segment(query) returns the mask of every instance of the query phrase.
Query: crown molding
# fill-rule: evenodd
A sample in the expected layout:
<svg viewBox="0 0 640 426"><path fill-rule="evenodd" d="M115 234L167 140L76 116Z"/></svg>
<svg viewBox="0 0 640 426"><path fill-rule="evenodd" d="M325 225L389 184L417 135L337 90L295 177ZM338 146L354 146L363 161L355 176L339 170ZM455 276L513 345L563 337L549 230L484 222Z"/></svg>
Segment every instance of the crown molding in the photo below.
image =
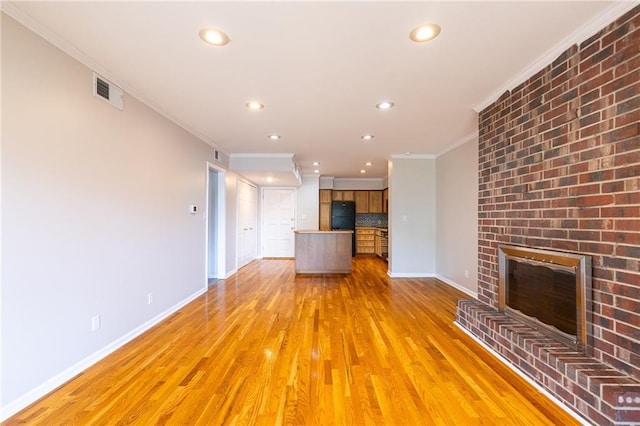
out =
<svg viewBox="0 0 640 426"><path fill-rule="evenodd" d="M478 114L498 99L504 93L514 88L551 63L573 45L583 42L609 24L639 4L640 2L636 1L623 1L616 2L609 8L570 34L547 51L523 70L493 92L485 99L473 108Z"/></svg>
<svg viewBox="0 0 640 426"><path fill-rule="evenodd" d="M436 157L435 155L431 154L418 154L412 153L410 154L391 154L390 157L392 159L408 160L429 159L435 159Z"/></svg>
<svg viewBox="0 0 640 426"><path fill-rule="evenodd" d="M475 139L479 139L479 132L475 131L464 137L446 148L435 156L436 158L449 152Z"/></svg>

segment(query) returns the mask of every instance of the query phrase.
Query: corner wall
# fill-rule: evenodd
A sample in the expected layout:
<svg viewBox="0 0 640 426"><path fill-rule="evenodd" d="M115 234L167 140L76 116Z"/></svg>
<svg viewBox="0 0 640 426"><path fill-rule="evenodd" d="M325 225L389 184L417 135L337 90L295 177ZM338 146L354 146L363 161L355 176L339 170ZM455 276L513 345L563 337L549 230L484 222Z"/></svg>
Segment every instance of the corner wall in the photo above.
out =
<svg viewBox="0 0 640 426"><path fill-rule="evenodd" d="M398 158L392 160L389 165L389 212L388 216L389 240L389 275L393 277L426 277L435 275L436 259L435 247L436 233L436 182L435 159L429 158L418 158L402 159Z"/></svg>
<svg viewBox="0 0 640 426"><path fill-rule="evenodd" d="M436 180L437 184L436 209L436 261L437 277L455 287L473 296L477 296L478 262L478 225L477 221L478 209L477 193L478 183L478 140L475 136L473 139L460 146L437 157L436 162Z"/></svg>

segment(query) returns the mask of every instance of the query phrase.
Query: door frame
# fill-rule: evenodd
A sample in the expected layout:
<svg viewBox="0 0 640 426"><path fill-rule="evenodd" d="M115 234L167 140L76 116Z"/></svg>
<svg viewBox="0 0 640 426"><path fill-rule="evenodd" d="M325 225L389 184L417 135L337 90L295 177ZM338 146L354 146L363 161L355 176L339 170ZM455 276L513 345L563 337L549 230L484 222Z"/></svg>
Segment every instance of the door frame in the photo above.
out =
<svg viewBox="0 0 640 426"><path fill-rule="evenodd" d="M216 272L213 278L222 279L226 279L226 206L225 202L226 198L226 170L218 165L207 161L206 166L205 211L204 217L205 225L205 281L205 288L208 288L209 272L209 244L210 240L209 217L210 195L211 191L210 172L212 171L218 174L216 190L216 218L215 222L216 230L216 241L215 245L216 251Z"/></svg>

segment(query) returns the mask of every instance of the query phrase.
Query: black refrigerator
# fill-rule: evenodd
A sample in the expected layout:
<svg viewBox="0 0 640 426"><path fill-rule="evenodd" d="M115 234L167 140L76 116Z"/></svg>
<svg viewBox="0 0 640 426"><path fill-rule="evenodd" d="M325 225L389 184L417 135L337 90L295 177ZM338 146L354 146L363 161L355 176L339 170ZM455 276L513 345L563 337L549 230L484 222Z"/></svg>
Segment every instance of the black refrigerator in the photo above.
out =
<svg viewBox="0 0 640 426"><path fill-rule="evenodd" d="M356 251L355 238L355 201L332 201L331 220L331 224L332 230L350 230L354 231L352 235L352 256L355 256Z"/></svg>

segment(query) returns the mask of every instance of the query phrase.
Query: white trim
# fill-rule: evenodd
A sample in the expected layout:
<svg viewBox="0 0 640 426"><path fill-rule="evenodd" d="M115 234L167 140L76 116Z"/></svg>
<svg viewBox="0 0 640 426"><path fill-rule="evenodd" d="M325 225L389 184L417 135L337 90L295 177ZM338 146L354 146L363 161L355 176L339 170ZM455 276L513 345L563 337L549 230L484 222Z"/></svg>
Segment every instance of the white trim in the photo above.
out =
<svg viewBox="0 0 640 426"><path fill-rule="evenodd" d="M420 154L413 153L409 154L391 154L390 157L392 159L400 159L404 160L419 159L435 159L436 157L435 155L431 154Z"/></svg>
<svg viewBox="0 0 640 426"><path fill-rule="evenodd" d="M454 321L453 324L475 341L497 359L517 374L536 389L547 397L553 402L584 426L590 426L591 424L553 395L547 390L534 381L528 376L512 364L512 363L486 344L456 321Z"/></svg>
<svg viewBox="0 0 640 426"><path fill-rule="evenodd" d="M231 158L261 159L265 158L276 159L293 159L296 155L292 153L233 153L228 156Z"/></svg>
<svg viewBox="0 0 640 426"><path fill-rule="evenodd" d="M227 279L231 277L232 276L237 273L237 268L235 268L233 269L227 273L223 279Z"/></svg>
<svg viewBox="0 0 640 426"><path fill-rule="evenodd" d="M438 274L435 274L435 278L456 289L476 299L478 298L478 296L477 292L475 292L445 277Z"/></svg>
<svg viewBox="0 0 640 426"><path fill-rule="evenodd" d="M479 113L494 102L506 92L514 88L550 64L564 52L572 46L583 42L623 15L637 5L638 1L620 1L614 3L612 6L573 32L544 53L523 70L501 86L481 102L472 109Z"/></svg>
<svg viewBox="0 0 640 426"><path fill-rule="evenodd" d="M55 389L73 378L99 361L153 327L169 316L205 293L206 289L201 289L195 293L168 309L107 345L85 358L58 374L9 403L0 408L0 421L4 421Z"/></svg>
<svg viewBox="0 0 640 426"><path fill-rule="evenodd" d="M205 288L208 288L209 272L209 216L212 212L209 212L209 205L210 183L209 178L211 170L215 170L218 175L216 192L217 196L217 207L216 218L217 234L216 249L217 253L216 266L216 276L212 278L220 279L224 278L224 271L226 268L226 169L207 160L206 165L206 170L205 201L206 205L204 218L205 222Z"/></svg>
<svg viewBox="0 0 640 426"><path fill-rule="evenodd" d="M437 276L433 273L425 272L410 273L400 272L395 272L387 271L387 275L392 278L434 278Z"/></svg>
<svg viewBox="0 0 640 426"><path fill-rule="evenodd" d="M477 130L466 136L449 146L439 153L435 155L436 158L441 156L475 139L479 139L479 133Z"/></svg>

